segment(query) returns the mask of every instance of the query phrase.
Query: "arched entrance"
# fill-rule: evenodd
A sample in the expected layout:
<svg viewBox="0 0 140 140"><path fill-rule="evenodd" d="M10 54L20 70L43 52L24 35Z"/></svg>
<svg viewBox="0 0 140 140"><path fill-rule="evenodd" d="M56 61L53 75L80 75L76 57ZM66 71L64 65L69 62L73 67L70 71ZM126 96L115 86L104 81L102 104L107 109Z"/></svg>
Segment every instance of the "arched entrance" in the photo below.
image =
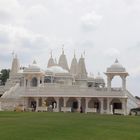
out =
<svg viewBox="0 0 140 140"><path fill-rule="evenodd" d="M45 101L47 106L53 109L56 108L56 102L54 98L52 97L48 97Z"/></svg>
<svg viewBox="0 0 140 140"><path fill-rule="evenodd" d="M110 103L112 107L110 108L113 110L110 110L114 113L113 114L115 113L115 109L122 109L122 102L119 100L121 99L115 98L113 99L112 99L111 103Z"/></svg>
<svg viewBox="0 0 140 140"><path fill-rule="evenodd" d="M88 107L91 108L96 108L96 109L99 114L100 110L100 101L96 98L91 98L88 104Z"/></svg>
<svg viewBox="0 0 140 140"><path fill-rule="evenodd" d="M36 109L36 102L34 98L29 98L29 107L32 108L33 111L37 110Z"/></svg>
<svg viewBox="0 0 140 140"><path fill-rule="evenodd" d="M77 102L76 98L69 98L69 100L67 102L67 107L71 107L71 111L73 112L77 112L78 106L78 100Z"/></svg>
<svg viewBox="0 0 140 140"><path fill-rule="evenodd" d="M119 75L115 75L117 76L114 76L111 82L111 85L113 89L122 89L122 80L120 76Z"/></svg>
<svg viewBox="0 0 140 140"><path fill-rule="evenodd" d="M32 77L31 86L33 87L37 87L37 78L35 76L33 79Z"/></svg>

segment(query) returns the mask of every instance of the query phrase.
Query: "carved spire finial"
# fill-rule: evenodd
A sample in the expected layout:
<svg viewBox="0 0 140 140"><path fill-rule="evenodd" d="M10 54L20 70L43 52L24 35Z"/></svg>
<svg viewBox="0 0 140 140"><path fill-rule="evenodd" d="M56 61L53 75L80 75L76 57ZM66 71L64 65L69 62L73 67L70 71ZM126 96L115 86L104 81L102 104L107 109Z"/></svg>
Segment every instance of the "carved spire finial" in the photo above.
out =
<svg viewBox="0 0 140 140"><path fill-rule="evenodd" d="M62 44L62 54L64 54L64 44Z"/></svg>

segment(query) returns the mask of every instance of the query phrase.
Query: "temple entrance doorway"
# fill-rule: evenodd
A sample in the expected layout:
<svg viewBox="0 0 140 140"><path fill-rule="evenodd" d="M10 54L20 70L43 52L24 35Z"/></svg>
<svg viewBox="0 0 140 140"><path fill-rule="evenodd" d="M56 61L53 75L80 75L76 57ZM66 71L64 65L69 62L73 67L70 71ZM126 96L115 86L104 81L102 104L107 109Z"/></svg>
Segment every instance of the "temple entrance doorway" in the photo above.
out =
<svg viewBox="0 0 140 140"><path fill-rule="evenodd" d="M71 107L71 112L77 112L78 107L78 103L76 99L77 98L70 97L72 98L69 98L68 102L67 100L67 107Z"/></svg>
<svg viewBox="0 0 140 140"><path fill-rule="evenodd" d="M31 99L31 104L30 104L33 112L34 111L36 110L36 101L32 100Z"/></svg>
<svg viewBox="0 0 140 140"><path fill-rule="evenodd" d="M115 113L115 109L122 109L122 102L119 100L121 99L115 98L111 101L112 108L111 112L112 110L113 114Z"/></svg>
<svg viewBox="0 0 140 140"><path fill-rule="evenodd" d="M72 105L72 112L75 112L78 108L78 102L76 101L74 101Z"/></svg>

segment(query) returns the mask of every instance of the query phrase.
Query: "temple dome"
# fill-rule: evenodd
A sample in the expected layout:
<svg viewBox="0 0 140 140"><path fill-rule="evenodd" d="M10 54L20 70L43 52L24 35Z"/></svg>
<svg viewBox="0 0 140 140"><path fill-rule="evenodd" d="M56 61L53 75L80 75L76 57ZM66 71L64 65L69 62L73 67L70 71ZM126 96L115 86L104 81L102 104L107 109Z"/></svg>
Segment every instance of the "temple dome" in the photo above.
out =
<svg viewBox="0 0 140 140"><path fill-rule="evenodd" d="M46 72L59 73L70 73L68 71L59 66L53 66L48 68L47 68Z"/></svg>
<svg viewBox="0 0 140 140"><path fill-rule="evenodd" d="M125 68L119 63L117 59L116 59L114 63L115 64L112 64L108 69L107 67L107 72L126 72Z"/></svg>
<svg viewBox="0 0 140 140"><path fill-rule="evenodd" d="M33 72L38 73L42 73L43 72L39 66L37 64L35 60L34 59L33 64L29 65L29 67L24 69L24 73L35 73Z"/></svg>

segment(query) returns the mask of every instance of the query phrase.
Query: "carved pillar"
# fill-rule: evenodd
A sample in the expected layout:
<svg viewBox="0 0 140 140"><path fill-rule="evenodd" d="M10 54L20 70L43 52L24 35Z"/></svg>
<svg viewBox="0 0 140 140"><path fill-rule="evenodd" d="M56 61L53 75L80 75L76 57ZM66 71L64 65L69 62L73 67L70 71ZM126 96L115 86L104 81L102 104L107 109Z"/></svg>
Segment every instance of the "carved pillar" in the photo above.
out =
<svg viewBox="0 0 140 140"><path fill-rule="evenodd" d="M24 104L25 108L28 108L29 107L29 103L28 98L24 98Z"/></svg>
<svg viewBox="0 0 140 140"><path fill-rule="evenodd" d="M127 99L125 98L126 99L122 99L122 108L125 116L126 114L127 116Z"/></svg>
<svg viewBox="0 0 140 140"><path fill-rule="evenodd" d="M110 101L112 100L109 98L107 98L107 114L111 114Z"/></svg>
<svg viewBox="0 0 140 140"><path fill-rule="evenodd" d="M26 78L24 76L24 87L26 87Z"/></svg>
<svg viewBox="0 0 140 140"><path fill-rule="evenodd" d="M100 113L103 114L104 112L104 102L103 98L99 98L100 102Z"/></svg>
<svg viewBox="0 0 140 140"><path fill-rule="evenodd" d="M78 110L80 113L81 103L81 98L77 98L78 104Z"/></svg>
<svg viewBox="0 0 140 140"><path fill-rule="evenodd" d="M59 112L59 97L55 97L57 98L54 98L56 102L56 112Z"/></svg>
<svg viewBox="0 0 140 140"><path fill-rule="evenodd" d="M111 81L112 79L110 75L108 75L107 78L107 90L110 91L111 91Z"/></svg>
<svg viewBox="0 0 140 140"><path fill-rule="evenodd" d="M64 103L63 107L66 107L66 104L68 100L68 97L64 97L63 100L64 98Z"/></svg>
<svg viewBox="0 0 140 140"><path fill-rule="evenodd" d="M28 87L31 87L31 81L32 80L28 79Z"/></svg>
<svg viewBox="0 0 140 140"><path fill-rule="evenodd" d="M85 98L85 113L89 112L88 111L88 105L90 98Z"/></svg>
<svg viewBox="0 0 140 140"><path fill-rule="evenodd" d="M41 85L40 84L40 77L38 75L37 82L37 86Z"/></svg>
<svg viewBox="0 0 140 140"><path fill-rule="evenodd" d="M36 111L39 111L37 109L39 105L39 100L40 99L36 98Z"/></svg>
<svg viewBox="0 0 140 140"><path fill-rule="evenodd" d="M42 85L44 88L44 76L42 76Z"/></svg>
<svg viewBox="0 0 140 140"><path fill-rule="evenodd" d="M125 90L126 90L126 77L125 76L121 77L122 79L122 89Z"/></svg>

